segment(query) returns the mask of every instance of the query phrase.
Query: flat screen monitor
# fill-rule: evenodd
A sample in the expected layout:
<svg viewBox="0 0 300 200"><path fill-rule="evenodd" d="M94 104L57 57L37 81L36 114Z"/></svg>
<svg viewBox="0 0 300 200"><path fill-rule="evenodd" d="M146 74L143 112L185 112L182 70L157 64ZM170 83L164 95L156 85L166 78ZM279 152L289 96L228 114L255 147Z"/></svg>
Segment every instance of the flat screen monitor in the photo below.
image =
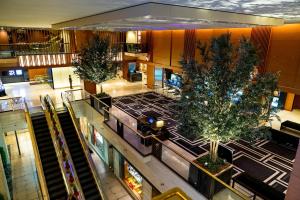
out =
<svg viewBox="0 0 300 200"><path fill-rule="evenodd" d="M278 108L279 104L279 97L273 97L273 99L271 105L273 108Z"/></svg>
<svg viewBox="0 0 300 200"><path fill-rule="evenodd" d="M136 63L134 62L127 64L129 65L128 68L129 73L134 73L136 70Z"/></svg>
<svg viewBox="0 0 300 200"><path fill-rule="evenodd" d="M23 74L22 70L16 70L16 75L22 75Z"/></svg>
<svg viewBox="0 0 300 200"><path fill-rule="evenodd" d="M168 84L169 84L176 87L180 88L182 85L182 80L181 76L180 76L176 74L171 74L171 76L169 80L168 79Z"/></svg>

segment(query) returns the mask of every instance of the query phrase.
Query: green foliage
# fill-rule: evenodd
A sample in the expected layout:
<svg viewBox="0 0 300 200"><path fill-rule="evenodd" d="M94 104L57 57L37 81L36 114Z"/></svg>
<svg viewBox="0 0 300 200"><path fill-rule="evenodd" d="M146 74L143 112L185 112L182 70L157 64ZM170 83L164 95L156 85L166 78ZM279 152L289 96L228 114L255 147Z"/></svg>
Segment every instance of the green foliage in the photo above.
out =
<svg viewBox="0 0 300 200"><path fill-rule="evenodd" d="M90 42L88 46L82 49L79 55L78 59L73 60L73 65L76 67L75 72L81 79L90 81L98 84L110 79L114 78L116 76L117 70L119 63L116 59L118 52L119 48L110 44L109 38L100 38L99 36L95 36Z"/></svg>
<svg viewBox="0 0 300 200"><path fill-rule="evenodd" d="M110 95L104 92L102 92L95 95L97 96L95 97L100 98L109 97Z"/></svg>
<svg viewBox="0 0 300 200"><path fill-rule="evenodd" d="M181 62L184 70L184 85L181 99L179 102L182 111L178 118L180 125L179 129L182 134L193 139L203 137L210 140L224 142L233 139L245 138L251 140L264 136L265 127L261 126L262 122L269 121L271 116L275 115L276 111L270 107L274 92L277 88L278 75L271 73L257 74L255 66L257 62L257 57L255 49L249 41L244 38L241 39L239 46L235 48L230 41L230 34L224 34L217 38L213 38L209 44L198 43L198 48L202 59L199 64L192 60Z"/></svg>

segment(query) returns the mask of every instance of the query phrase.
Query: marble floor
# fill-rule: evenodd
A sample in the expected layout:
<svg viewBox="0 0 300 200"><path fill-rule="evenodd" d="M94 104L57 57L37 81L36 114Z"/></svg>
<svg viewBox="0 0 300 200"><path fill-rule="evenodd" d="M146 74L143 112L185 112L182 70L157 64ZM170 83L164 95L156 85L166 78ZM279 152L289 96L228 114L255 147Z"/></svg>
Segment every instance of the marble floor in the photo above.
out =
<svg viewBox="0 0 300 200"><path fill-rule="evenodd" d="M26 130L17 131L20 149L21 155L19 155L16 138L14 132L9 132L5 138L7 143L5 144L10 145L11 161L12 172L13 192L13 200L31 200L42 199L40 191L37 177L35 164L33 150L30 138L29 132Z"/></svg>
<svg viewBox="0 0 300 200"><path fill-rule="evenodd" d="M20 83L16 83L4 84L5 90L7 94L7 96L12 97L20 97L18 96L25 97L29 107L33 107L40 106L40 95L44 95L49 94L52 99L55 105L56 104L61 104L61 92L66 91L64 90L69 90L69 88L56 89L52 89L49 84L43 84L31 85L27 82L24 82ZM77 89L80 87L76 87L73 89Z"/></svg>
<svg viewBox="0 0 300 200"><path fill-rule="evenodd" d="M109 169L99 157L96 153L92 153L92 158L94 162L99 176L102 184L103 184L103 189L105 194L108 199L109 200L133 200L133 199L114 174L111 169Z"/></svg>

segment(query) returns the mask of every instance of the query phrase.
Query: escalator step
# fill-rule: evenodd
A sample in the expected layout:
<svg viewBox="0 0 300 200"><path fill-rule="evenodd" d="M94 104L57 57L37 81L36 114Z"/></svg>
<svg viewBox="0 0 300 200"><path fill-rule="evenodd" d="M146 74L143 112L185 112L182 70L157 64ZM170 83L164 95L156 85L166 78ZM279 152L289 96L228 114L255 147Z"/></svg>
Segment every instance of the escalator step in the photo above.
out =
<svg viewBox="0 0 300 200"><path fill-rule="evenodd" d="M97 190L97 189L93 190L86 191L84 195L85 195L85 199L89 200L92 199L101 199Z"/></svg>

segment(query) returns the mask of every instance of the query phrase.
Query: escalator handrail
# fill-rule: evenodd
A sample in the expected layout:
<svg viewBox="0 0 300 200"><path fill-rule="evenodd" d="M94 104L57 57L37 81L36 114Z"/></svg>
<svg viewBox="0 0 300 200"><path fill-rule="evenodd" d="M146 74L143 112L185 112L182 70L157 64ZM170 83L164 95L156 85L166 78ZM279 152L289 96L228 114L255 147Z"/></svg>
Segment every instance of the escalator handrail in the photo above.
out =
<svg viewBox="0 0 300 200"><path fill-rule="evenodd" d="M101 183L100 179L97 174L95 165L91 157L89 149L81 132L79 127L80 127L76 118L75 113L70 103L69 99L62 94L61 96L63 101L63 103L66 107L67 108L72 120L74 126L78 137L80 141L82 147L84 151L84 154L87 160L91 171L101 197L101 198L105 200L108 199L105 195L101 187L102 184Z"/></svg>
<svg viewBox="0 0 300 200"><path fill-rule="evenodd" d="M46 116L49 129L51 132L51 136L55 149L55 150L58 160L65 185L69 196L73 196L74 192L75 192L73 188L72 187L72 183L76 187L79 193L78 199L83 200L85 199L83 193L81 185L74 166L74 162L73 161L62 130L58 117L57 113L54 107L50 97L47 95L44 97L40 96L42 106ZM45 106L45 102L46 100L49 104L52 111L54 120L59 133L60 139L61 139L63 143L63 147L66 154L66 159L67 159L70 166L70 170L74 173L72 173L74 180L73 182L68 179L67 171L66 171L62 155L59 148L60 148L58 143L55 137L55 134L53 129L54 123L51 119L49 110L48 110L46 104Z"/></svg>
<svg viewBox="0 0 300 200"><path fill-rule="evenodd" d="M25 116L27 123L33 149L35 157L35 163L37 171L39 183L41 188L42 198L48 200L50 199L46 182L46 180L43 169L38 147L37 142L35 135L31 117L30 114L26 100L24 98L24 106Z"/></svg>

